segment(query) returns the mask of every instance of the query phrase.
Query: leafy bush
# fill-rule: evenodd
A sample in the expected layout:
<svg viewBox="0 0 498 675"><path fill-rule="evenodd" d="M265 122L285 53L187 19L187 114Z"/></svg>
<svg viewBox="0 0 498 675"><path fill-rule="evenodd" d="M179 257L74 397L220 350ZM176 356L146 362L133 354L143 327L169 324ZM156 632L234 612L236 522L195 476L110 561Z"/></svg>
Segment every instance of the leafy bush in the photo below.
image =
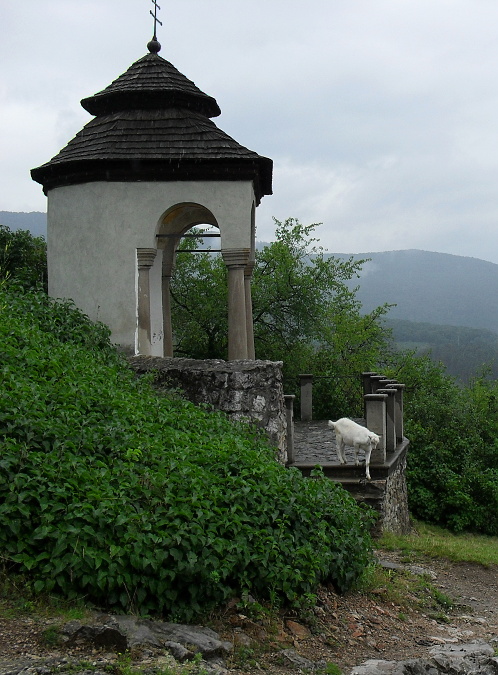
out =
<svg viewBox="0 0 498 675"><path fill-rule="evenodd" d="M6 226L0 224L0 279L15 280L26 288L41 286L46 290L47 286L47 272L46 243L43 237L34 237L28 230L20 230L12 231Z"/></svg>
<svg viewBox="0 0 498 675"><path fill-rule="evenodd" d="M107 607L162 614L185 621L242 590L277 601L293 601L301 594L312 592L320 581L330 579L341 592L352 586L370 559L369 519L346 492L318 473L311 481L273 461L273 449L248 425L235 426L219 413L209 413L185 401L157 395L146 380L138 380L110 343L107 328L93 324L69 303L55 303L42 294L5 288L0 289L0 340L1 362L0 411L0 548L3 558L13 561L22 572L30 572L35 590L63 593L68 598L82 596Z"/></svg>
<svg viewBox="0 0 498 675"><path fill-rule="evenodd" d="M397 366L387 372L406 384L405 395L405 435L411 440L408 456L407 480L410 509L416 517L426 522L437 524L457 532L470 531L493 535L498 533L498 384L483 377L477 378L466 387L459 386L453 378L446 374L444 366L433 362L429 356L417 357L410 353L399 355Z"/></svg>

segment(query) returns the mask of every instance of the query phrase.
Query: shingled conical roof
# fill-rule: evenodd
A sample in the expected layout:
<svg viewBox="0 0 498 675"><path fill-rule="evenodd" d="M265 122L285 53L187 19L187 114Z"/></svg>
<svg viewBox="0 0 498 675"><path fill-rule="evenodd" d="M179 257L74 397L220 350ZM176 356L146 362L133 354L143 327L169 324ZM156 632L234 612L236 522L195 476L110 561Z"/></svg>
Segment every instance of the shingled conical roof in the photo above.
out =
<svg viewBox="0 0 498 675"><path fill-rule="evenodd" d="M43 185L44 192L56 187L93 181L240 180L252 180L258 204L263 195L272 193L272 161L242 146L216 126L210 118L222 114L216 100L203 92L170 63L151 50L102 91L81 101L82 106L95 117L49 162L31 171L32 178Z"/></svg>
<svg viewBox="0 0 498 675"><path fill-rule="evenodd" d="M142 109L179 107L191 110L209 117L215 117L220 115L221 111L215 99L205 94L191 81L181 73L170 63L155 53L150 53L137 61L123 74L102 91L81 101L81 105L92 115L101 115L116 112L120 110L137 108Z"/></svg>

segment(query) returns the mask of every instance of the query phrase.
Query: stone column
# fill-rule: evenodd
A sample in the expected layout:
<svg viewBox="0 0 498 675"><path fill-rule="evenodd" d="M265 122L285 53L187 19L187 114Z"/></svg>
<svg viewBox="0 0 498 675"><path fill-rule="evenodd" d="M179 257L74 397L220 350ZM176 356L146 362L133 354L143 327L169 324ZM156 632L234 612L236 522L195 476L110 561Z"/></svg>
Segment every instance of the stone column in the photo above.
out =
<svg viewBox="0 0 498 675"><path fill-rule="evenodd" d="M301 421L312 421L312 394L313 374L302 374L300 377L301 401Z"/></svg>
<svg viewBox="0 0 498 675"><path fill-rule="evenodd" d="M380 389L377 390L377 394L387 394L386 405L386 449L387 453L393 453L396 448L395 408L395 397L396 393L394 389L388 388L386 385L386 388Z"/></svg>
<svg viewBox="0 0 498 675"><path fill-rule="evenodd" d="M156 249L150 248L141 248L137 250L138 272L138 305L137 309L138 317L138 353L144 355L150 355L151 349L151 322L150 299L150 289L149 272L154 262L157 253Z"/></svg>
<svg viewBox="0 0 498 675"><path fill-rule="evenodd" d="M371 464L384 464L386 460L386 404L387 394L369 394L364 397L366 409L366 425L369 430L377 434L380 438L380 442L376 450L373 450L371 456Z"/></svg>
<svg viewBox="0 0 498 675"><path fill-rule="evenodd" d="M369 371L367 372L363 372L361 376L362 378L363 393L364 395L372 393L372 388L371 379L372 377L377 375L377 373L375 372Z"/></svg>
<svg viewBox="0 0 498 675"><path fill-rule="evenodd" d="M382 375L372 375L370 379L371 383L371 393L376 393L376 392L379 388L383 388L385 383L387 383L388 380L389 379Z"/></svg>
<svg viewBox="0 0 498 675"><path fill-rule="evenodd" d="M163 273L162 280L162 300L163 322L163 357L173 357L173 339L172 332L171 309L170 286L171 275L166 277Z"/></svg>
<svg viewBox="0 0 498 675"><path fill-rule="evenodd" d="M284 395L284 399L286 408L286 423L287 441L286 445L287 447L287 465L294 463L294 414L293 410L295 395Z"/></svg>
<svg viewBox="0 0 498 675"><path fill-rule="evenodd" d="M255 360L254 330L253 323L251 284L253 271L255 265L255 261L250 261L246 266L244 272L245 303L246 315L247 345L248 359Z"/></svg>
<svg viewBox="0 0 498 675"><path fill-rule="evenodd" d="M363 395L364 396L373 392L372 385L372 377L379 375L373 371L369 371L367 372L363 372L361 376L362 379ZM366 420L366 402L364 398L364 417Z"/></svg>
<svg viewBox="0 0 498 675"><path fill-rule="evenodd" d="M249 249L231 249L222 251L222 257L228 269L228 360L248 359L247 327L244 273L249 257Z"/></svg>
<svg viewBox="0 0 498 675"><path fill-rule="evenodd" d="M165 248L163 252L162 279L162 302L163 324L163 353L164 357L173 357L173 333L171 315L171 307L170 284L171 279L174 269L174 255L175 253L173 248L167 249Z"/></svg>
<svg viewBox="0 0 498 675"><path fill-rule="evenodd" d="M406 385L399 383L386 384L386 388L395 390L395 402L394 406L395 420L395 431L397 442L401 442L404 438L403 403L403 391Z"/></svg>

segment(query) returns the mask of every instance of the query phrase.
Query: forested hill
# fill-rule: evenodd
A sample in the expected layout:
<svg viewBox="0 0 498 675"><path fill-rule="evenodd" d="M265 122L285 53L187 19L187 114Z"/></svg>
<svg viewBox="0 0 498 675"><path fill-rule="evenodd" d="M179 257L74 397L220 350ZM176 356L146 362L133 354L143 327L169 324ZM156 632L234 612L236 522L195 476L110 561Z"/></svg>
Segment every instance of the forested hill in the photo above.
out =
<svg viewBox="0 0 498 675"><path fill-rule="evenodd" d="M498 331L498 265L475 258L416 250L401 250L377 253L353 254L354 259L371 259L363 265L361 277L352 281L352 285L359 285L358 297L366 312L386 302L396 304L389 312L389 318L451 326L463 326ZM350 258L349 254L332 253L335 258Z"/></svg>
<svg viewBox="0 0 498 675"><path fill-rule="evenodd" d="M464 382L468 382L475 376L485 372L495 379L498 379L498 333L490 330L465 327L439 325L428 323L419 323L397 319L386 319L386 326L391 329L393 340L398 348L412 350L420 354L428 353L434 361L444 363L449 374Z"/></svg>

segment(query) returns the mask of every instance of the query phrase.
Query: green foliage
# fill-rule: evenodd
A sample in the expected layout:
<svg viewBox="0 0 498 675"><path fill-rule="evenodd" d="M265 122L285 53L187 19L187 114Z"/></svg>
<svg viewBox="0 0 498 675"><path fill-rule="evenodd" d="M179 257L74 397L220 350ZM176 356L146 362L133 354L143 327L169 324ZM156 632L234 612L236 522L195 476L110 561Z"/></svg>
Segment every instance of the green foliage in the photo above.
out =
<svg viewBox="0 0 498 675"><path fill-rule="evenodd" d="M59 628L56 626L50 626L43 630L40 637L40 641L43 646L47 648L52 649L59 645L62 641L62 637Z"/></svg>
<svg viewBox="0 0 498 675"><path fill-rule="evenodd" d="M387 334L379 320L388 311L386 306L378 308L365 316L361 314L361 307L355 296L355 289L349 290L346 282L357 276L363 261L341 260L326 256L312 235L317 225L303 226L296 218L282 222L276 221L275 241L256 253L252 284L253 315L256 356L261 359L283 361L284 386L287 393L294 393L299 397L298 374L309 373L320 376L314 388L315 417L322 418L357 414L362 407L359 374L363 370L369 370L386 346ZM172 283L172 310L177 354L198 358L227 358L227 299L226 268L221 258L209 253L179 255ZM190 239L183 246L188 249L194 247Z"/></svg>
<svg viewBox="0 0 498 675"><path fill-rule="evenodd" d="M46 243L43 237L33 237L29 231L25 230L12 231L6 226L0 224L0 279L14 280L25 288L40 286L46 290L47 286L47 274Z"/></svg>
<svg viewBox="0 0 498 675"><path fill-rule="evenodd" d="M61 594L67 598L83 597L102 606L164 615L187 621L232 596L247 591L261 598L292 602L328 578L342 592L353 585L370 559L369 517L347 493L317 472L313 479L304 479L297 471L285 469L274 460L274 450L248 425L234 425L222 415L205 411L181 399L156 395L147 379L137 379L109 342L107 328L94 324L69 304L50 301L44 294L4 287L0 292L0 341L1 359L0 406L0 552L21 573L30 575L35 592Z"/></svg>
<svg viewBox="0 0 498 675"><path fill-rule="evenodd" d="M328 662L325 666L321 667L316 671L318 675L341 675L342 671L338 665L333 662Z"/></svg>
<svg viewBox="0 0 498 675"><path fill-rule="evenodd" d="M443 365L434 363L428 356L416 357L412 352L398 355L398 363L386 372L405 384L405 434L410 440L407 475L410 509L416 517L427 522L441 525L456 532L467 530L492 535L498 534L498 384L483 377L477 378L466 387L461 387L446 373Z"/></svg>
<svg viewBox="0 0 498 675"><path fill-rule="evenodd" d="M370 368L372 362L376 362L386 344L386 333L379 320L387 310L386 306L378 308L367 315L361 315L361 306L356 297L356 289L350 290L346 283L358 275L364 261L341 260L325 255L323 248L317 245L318 240L312 236L317 225L304 226L297 219L288 219L282 223L276 220L275 241L257 253L253 281L254 326L257 355L263 359L283 360L284 384L288 393L300 394L296 387L299 373L310 373L316 376L313 389L314 415L317 419L357 414L362 407L359 373Z"/></svg>
<svg viewBox="0 0 498 675"><path fill-rule="evenodd" d="M187 252L201 244L195 239L184 239L179 249L174 275L171 282L172 312L175 330L175 355L197 358L227 358L227 275L226 268L221 257L208 253L191 254Z"/></svg>

